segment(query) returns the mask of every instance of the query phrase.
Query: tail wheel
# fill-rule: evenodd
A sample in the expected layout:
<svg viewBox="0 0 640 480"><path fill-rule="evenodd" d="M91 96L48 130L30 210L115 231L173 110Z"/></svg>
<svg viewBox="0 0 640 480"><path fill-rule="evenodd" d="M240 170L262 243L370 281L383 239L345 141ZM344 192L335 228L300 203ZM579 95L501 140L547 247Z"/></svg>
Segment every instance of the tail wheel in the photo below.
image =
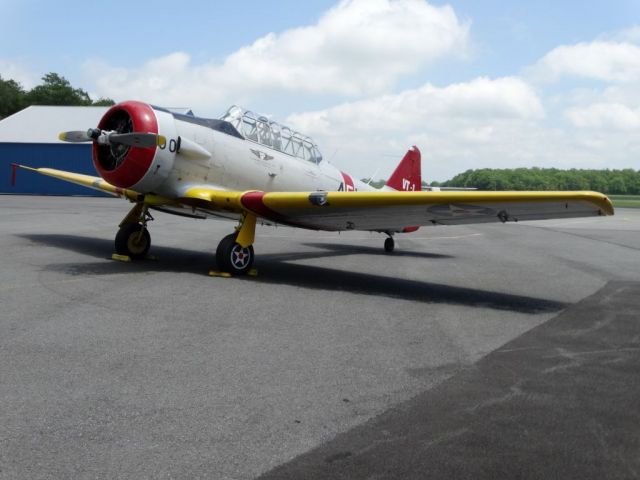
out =
<svg viewBox="0 0 640 480"><path fill-rule="evenodd" d="M122 226L117 233L115 240L115 248L117 253L121 255L126 255L134 259L144 258L148 252L151 242L150 235L147 229L142 225L138 223L129 223Z"/></svg>
<svg viewBox="0 0 640 480"><path fill-rule="evenodd" d="M253 263L255 255L252 244L244 248L236 242L237 234L233 233L223 238L219 244L216 253L216 259L219 269L226 272L237 275L246 274L250 269Z"/></svg>
<svg viewBox="0 0 640 480"><path fill-rule="evenodd" d="M389 237L385 239L384 246L384 250L388 253L389 253L393 252L395 245L394 239L391 237Z"/></svg>

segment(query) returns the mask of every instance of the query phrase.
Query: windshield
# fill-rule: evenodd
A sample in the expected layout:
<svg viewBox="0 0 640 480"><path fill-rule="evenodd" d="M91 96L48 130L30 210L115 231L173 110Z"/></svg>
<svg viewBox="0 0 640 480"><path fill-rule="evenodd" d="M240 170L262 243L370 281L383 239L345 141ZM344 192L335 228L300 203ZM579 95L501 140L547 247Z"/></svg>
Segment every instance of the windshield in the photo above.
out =
<svg viewBox="0 0 640 480"><path fill-rule="evenodd" d="M264 116L259 116L252 112L234 105L223 115L221 119L232 124L246 139L276 150L317 164L322 161L322 156L316 144L311 138L268 119Z"/></svg>

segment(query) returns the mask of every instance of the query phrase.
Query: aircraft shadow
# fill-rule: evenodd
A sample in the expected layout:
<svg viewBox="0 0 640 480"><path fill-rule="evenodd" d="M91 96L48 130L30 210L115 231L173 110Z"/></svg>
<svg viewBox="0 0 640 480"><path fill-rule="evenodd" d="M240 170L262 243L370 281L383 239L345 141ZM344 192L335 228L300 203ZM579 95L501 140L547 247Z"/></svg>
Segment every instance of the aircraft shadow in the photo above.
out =
<svg viewBox="0 0 640 480"><path fill-rule="evenodd" d="M511 311L522 313L532 313L557 312L567 307L566 303L532 297L464 287L453 286L417 280L413 280L313 266L287 263L275 258L260 258L259 281L274 284L280 284L332 291L339 291L429 303L453 304Z"/></svg>
<svg viewBox="0 0 640 480"><path fill-rule="evenodd" d="M212 252L190 250L152 245L150 254L158 260L137 261L128 263L111 261L111 256L115 252L113 240L109 239L69 235L59 234L20 234L19 237L38 243L88 256L110 261L90 263L84 262L50 265L47 269L75 275L87 274L104 275L126 272L154 272L154 271L201 274L215 266L215 256Z"/></svg>
<svg viewBox="0 0 640 480"><path fill-rule="evenodd" d="M378 247L358 245L354 245L335 243L303 243L302 245L331 251L337 254L347 255L362 254L388 256L390 255L400 257L426 258L431 259L447 259L454 258L453 256L445 254L439 254L427 252L419 252L408 250L397 249L392 253L390 254L384 251L382 244Z"/></svg>
<svg viewBox="0 0 640 480"><path fill-rule="evenodd" d="M417 280L404 279L366 273L353 272L323 267L288 263L293 260L335 255L332 245L328 245L332 252L310 252L306 255L270 254L260 255L257 260L259 277L236 277L237 281L248 281L279 285L287 285L318 290L346 292L428 303L463 305L532 314L557 312L567 307L566 303L545 299L458 286L453 286ZM169 247L153 246L153 253L159 260L126 263L111 261L66 263L49 265L46 269L72 275L106 275L122 273L140 273L163 272L190 273L202 275L215 266L215 256L211 253ZM24 234L19 236L31 241L102 259L109 259L113 248L113 240L67 235ZM362 252L361 248L345 246L345 249L335 249L345 256L347 251ZM325 244L314 245L324 248Z"/></svg>

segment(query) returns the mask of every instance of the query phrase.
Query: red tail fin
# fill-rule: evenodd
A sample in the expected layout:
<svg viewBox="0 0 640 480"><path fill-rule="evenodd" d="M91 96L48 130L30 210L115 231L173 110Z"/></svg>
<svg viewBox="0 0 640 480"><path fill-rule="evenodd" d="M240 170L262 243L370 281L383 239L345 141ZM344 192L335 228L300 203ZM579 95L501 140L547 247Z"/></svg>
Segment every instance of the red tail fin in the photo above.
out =
<svg viewBox="0 0 640 480"><path fill-rule="evenodd" d="M413 146L408 151L386 183L386 186L392 189L400 191L420 191L422 182L421 177L421 153L417 147Z"/></svg>

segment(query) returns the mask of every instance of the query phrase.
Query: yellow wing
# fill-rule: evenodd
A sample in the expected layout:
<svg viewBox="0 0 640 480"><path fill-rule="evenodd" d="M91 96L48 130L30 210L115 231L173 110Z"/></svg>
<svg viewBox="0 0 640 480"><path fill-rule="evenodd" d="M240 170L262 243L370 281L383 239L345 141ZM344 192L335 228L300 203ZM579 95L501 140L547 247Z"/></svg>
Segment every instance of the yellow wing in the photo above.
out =
<svg viewBox="0 0 640 480"><path fill-rule="evenodd" d="M243 193L209 188L190 188L186 195L179 195L174 198L152 194L143 194L134 190L117 187L107 182L100 177L43 167L38 168L17 164L12 164L13 168L18 168L48 176L96 190L103 191L115 196L127 198L133 202L144 202L152 207L169 213L203 218L208 214L223 216L227 214L234 216L234 218L246 211L240 200Z"/></svg>
<svg viewBox="0 0 640 480"><path fill-rule="evenodd" d="M224 207L229 211L245 210L272 221L289 225L320 230L349 230L402 231L408 227L440 224L445 225L547 219L607 215L614 215L613 205L605 195L595 192L582 191L574 192L431 192L270 192L225 192L203 188L194 188L186 191L185 198L197 199L217 210Z"/></svg>
<svg viewBox="0 0 640 480"><path fill-rule="evenodd" d="M164 197L152 194L143 194L134 190L117 187L107 182L100 177L43 167L38 168L26 166L18 164L12 164L13 168L18 168L48 176L86 187L92 189L106 192L114 196L125 198L133 202L144 202L150 206L156 208L167 206L175 207L179 209L188 207L183 205L176 199ZM177 212L166 210L170 213L177 213Z"/></svg>
<svg viewBox="0 0 640 480"><path fill-rule="evenodd" d="M84 186L96 190L103 191L115 196L125 197L135 201L140 194L132 190L119 188L110 184L100 177L93 176L49 168L36 168L17 164L13 164L14 168L19 168L52 177L72 183Z"/></svg>
<svg viewBox="0 0 640 480"><path fill-rule="evenodd" d="M607 197L601 193L585 191L563 192L505 192L457 191L389 192L385 191L363 192L290 192L228 191L206 187L194 187L173 198L141 194L132 190L115 187L99 177L46 168L35 168L17 165L21 168L127 198L133 201L143 201L170 213L198 215L205 214L236 216L246 211L272 222L311 229L336 231L343 230L402 231L410 227L441 224L445 225L581 217L614 214L613 206Z"/></svg>

